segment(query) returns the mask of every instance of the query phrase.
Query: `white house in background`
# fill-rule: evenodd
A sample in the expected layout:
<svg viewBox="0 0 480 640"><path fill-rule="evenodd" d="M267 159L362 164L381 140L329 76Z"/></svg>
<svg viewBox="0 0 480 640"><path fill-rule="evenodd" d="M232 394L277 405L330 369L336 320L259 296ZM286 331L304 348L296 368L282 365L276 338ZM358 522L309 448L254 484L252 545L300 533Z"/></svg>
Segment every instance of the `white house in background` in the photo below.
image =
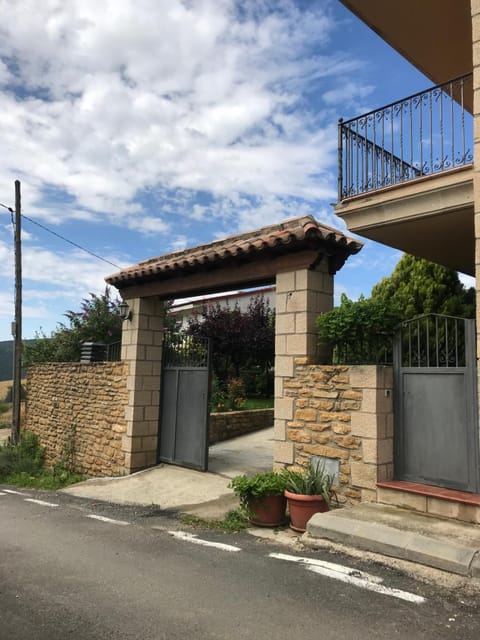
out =
<svg viewBox="0 0 480 640"><path fill-rule="evenodd" d="M169 315L175 317L179 328L186 328L188 324L188 320L195 314L201 314L210 305L215 304L219 304L223 307L228 305L232 310L237 304L242 312L246 312L252 299L261 295L269 304L271 309L275 310L275 286L269 286L269 287L215 294L208 296L199 296L176 300L169 311Z"/></svg>

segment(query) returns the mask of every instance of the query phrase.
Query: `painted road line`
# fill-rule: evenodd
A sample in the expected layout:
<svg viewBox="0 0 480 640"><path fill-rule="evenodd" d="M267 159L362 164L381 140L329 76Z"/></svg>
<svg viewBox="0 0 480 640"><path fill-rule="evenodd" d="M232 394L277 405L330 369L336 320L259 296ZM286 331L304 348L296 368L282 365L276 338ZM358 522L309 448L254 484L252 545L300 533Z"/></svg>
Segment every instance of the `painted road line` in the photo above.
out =
<svg viewBox="0 0 480 640"><path fill-rule="evenodd" d="M383 578L345 566L312 559L303 557L272 553L269 557L303 564L308 570L321 575L335 579L354 586L385 595L398 598L414 604L421 604L425 602L425 598L412 593L393 588L387 587L382 584Z"/></svg>
<svg viewBox="0 0 480 640"><path fill-rule="evenodd" d="M31 502L42 506L52 507L52 508L60 506L58 504L54 503L52 503L41 500L30 498L26 498L25 501Z"/></svg>
<svg viewBox="0 0 480 640"><path fill-rule="evenodd" d="M22 495L22 496L29 495L22 492L17 491L13 490L6 489L2 490L6 493L11 494Z"/></svg>
<svg viewBox="0 0 480 640"><path fill-rule="evenodd" d="M103 522L122 526L126 526L131 524L130 522L119 520L109 518L104 516L91 514L86 516L86 517Z"/></svg>
<svg viewBox="0 0 480 640"><path fill-rule="evenodd" d="M210 547L216 548L224 551L231 552L238 552L242 550L239 547L232 545L204 540L197 537L196 534L192 534L180 531L168 531L169 534L178 539L190 542L194 544Z"/></svg>
<svg viewBox="0 0 480 640"><path fill-rule="evenodd" d="M327 570L336 571L347 575L365 579L375 583L383 583L383 578L349 567L316 559L305 557L300 557L287 554L277 553L273 553L268 556L275 558L295 562L309 566L317 566Z"/></svg>
<svg viewBox="0 0 480 640"><path fill-rule="evenodd" d="M0 491L0 496L4 496L8 494Z"/></svg>

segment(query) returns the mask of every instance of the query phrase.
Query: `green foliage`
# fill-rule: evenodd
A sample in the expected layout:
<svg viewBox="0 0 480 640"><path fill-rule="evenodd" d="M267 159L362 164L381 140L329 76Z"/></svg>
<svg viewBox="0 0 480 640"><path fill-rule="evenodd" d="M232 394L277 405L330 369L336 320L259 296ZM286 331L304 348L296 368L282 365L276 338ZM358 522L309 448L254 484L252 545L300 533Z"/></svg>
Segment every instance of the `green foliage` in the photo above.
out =
<svg viewBox="0 0 480 640"><path fill-rule="evenodd" d="M63 362L76 361L80 359L81 346L82 342L95 342L107 344L121 340L122 322L118 311L119 299L110 299L110 291L107 286L103 295L90 294L90 299L83 299L80 312L68 311L64 314L69 319L69 326L60 323L49 337L41 331L36 334L35 340L24 343L23 358L25 366L41 362Z"/></svg>
<svg viewBox="0 0 480 640"><path fill-rule="evenodd" d="M39 445L37 436L30 432L23 432L19 444L15 445L8 443L0 446L0 482L26 487L33 487L43 489L55 490L81 480L85 478L78 474L73 474L59 465L52 471L44 468L45 451Z"/></svg>
<svg viewBox="0 0 480 640"><path fill-rule="evenodd" d="M237 476L232 479L229 486L240 499L249 498L256 498L263 497L267 495L282 495L285 489L286 477L285 472L276 472L271 470L258 473L251 477L244 475Z"/></svg>
<svg viewBox="0 0 480 640"><path fill-rule="evenodd" d="M5 480L9 475L23 473L31 475L35 475L42 469L44 462L44 449L39 446L38 439L35 434L28 432L24 432L21 436L20 441L18 445L14 445L9 442L0 446L0 479Z"/></svg>
<svg viewBox="0 0 480 640"><path fill-rule="evenodd" d="M471 288L467 290L460 280L457 272L440 265L410 255L404 254L396 266L391 276L384 278L372 288L371 300L380 301L386 305L393 305L399 312L403 321L419 315L434 313L472 318L475 314L475 289Z"/></svg>
<svg viewBox="0 0 480 640"><path fill-rule="evenodd" d="M317 319L317 327L320 344L332 346L332 363L337 364L370 364L390 362L391 356L393 335L400 322L421 315L434 313L467 317L475 317L475 292L473 288L467 290L461 282L457 272L444 267L405 253L396 266L391 276L385 278L373 287L370 299L362 297L355 302L342 295L340 305L330 312L320 315Z"/></svg>
<svg viewBox="0 0 480 640"><path fill-rule="evenodd" d="M355 302L349 299L346 295L342 293L340 305L329 312L319 315L316 321L319 340L321 345L329 344L333 350L332 360L334 364L376 363L388 361L388 354L391 353L392 337L401 317L399 310L395 305L382 300L367 299L362 296Z"/></svg>
<svg viewBox="0 0 480 640"><path fill-rule="evenodd" d="M310 460L310 464L301 471L291 470L289 469L285 471L286 479L286 491L300 495L321 495L331 508L331 498L334 493L332 489L333 481L333 476L325 472L325 465L319 461L315 462Z"/></svg>
<svg viewBox="0 0 480 640"><path fill-rule="evenodd" d="M231 533L241 531L247 528L249 524L246 515L239 510L230 510L223 520L215 519L207 519L192 515L187 514L181 515L181 522L192 527L198 528L218 530Z"/></svg>
<svg viewBox="0 0 480 640"><path fill-rule="evenodd" d="M9 406L5 403L1 401L0 402L0 415L7 412L9 410Z"/></svg>
<svg viewBox="0 0 480 640"><path fill-rule="evenodd" d="M287 476L285 471L278 473L274 471L260 472L251 477L244 475L237 476L232 479L228 486L233 489L234 493L239 498L241 511L248 517L250 513L250 500L254 498L261 498L272 495L283 495L286 486Z"/></svg>

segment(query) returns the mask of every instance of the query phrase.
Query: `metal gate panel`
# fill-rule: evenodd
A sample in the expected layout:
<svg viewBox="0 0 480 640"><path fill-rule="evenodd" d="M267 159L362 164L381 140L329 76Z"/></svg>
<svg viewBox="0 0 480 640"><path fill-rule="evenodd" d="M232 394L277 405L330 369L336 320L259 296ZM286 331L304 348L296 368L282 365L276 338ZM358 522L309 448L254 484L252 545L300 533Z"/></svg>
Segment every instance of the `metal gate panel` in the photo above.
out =
<svg viewBox="0 0 480 640"><path fill-rule="evenodd" d="M201 470L208 470L208 428L209 406L209 367L210 357L209 342L203 339L167 334L164 343L164 355L162 373L162 388L158 459L161 461Z"/></svg>
<svg viewBox="0 0 480 640"><path fill-rule="evenodd" d="M395 378L395 478L473 492L479 490L477 406L476 381L475 334L473 321L439 316L426 316L403 324L395 342L394 370Z"/></svg>

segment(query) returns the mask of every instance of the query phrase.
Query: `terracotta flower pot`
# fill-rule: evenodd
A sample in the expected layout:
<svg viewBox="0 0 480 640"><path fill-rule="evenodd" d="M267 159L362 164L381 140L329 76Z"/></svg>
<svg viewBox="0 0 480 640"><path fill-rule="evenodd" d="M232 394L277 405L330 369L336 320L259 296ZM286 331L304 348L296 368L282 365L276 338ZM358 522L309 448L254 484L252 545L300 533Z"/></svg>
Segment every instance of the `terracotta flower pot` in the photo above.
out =
<svg viewBox="0 0 480 640"><path fill-rule="evenodd" d="M284 495L268 495L261 498L251 498L249 501L249 509L250 513L249 522L257 526L274 527L283 525L286 521L286 499Z"/></svg>
<svg viewBox="0 0 480 640"><path fill-rule="evenodd" d="M310 495L296 494L285 490L285 495L287 499L288 503L290 518L290 527L294 530L300 532L305 532L307 523L315 513L329 511L329 507L324 498L320 495Z"/></svg>

